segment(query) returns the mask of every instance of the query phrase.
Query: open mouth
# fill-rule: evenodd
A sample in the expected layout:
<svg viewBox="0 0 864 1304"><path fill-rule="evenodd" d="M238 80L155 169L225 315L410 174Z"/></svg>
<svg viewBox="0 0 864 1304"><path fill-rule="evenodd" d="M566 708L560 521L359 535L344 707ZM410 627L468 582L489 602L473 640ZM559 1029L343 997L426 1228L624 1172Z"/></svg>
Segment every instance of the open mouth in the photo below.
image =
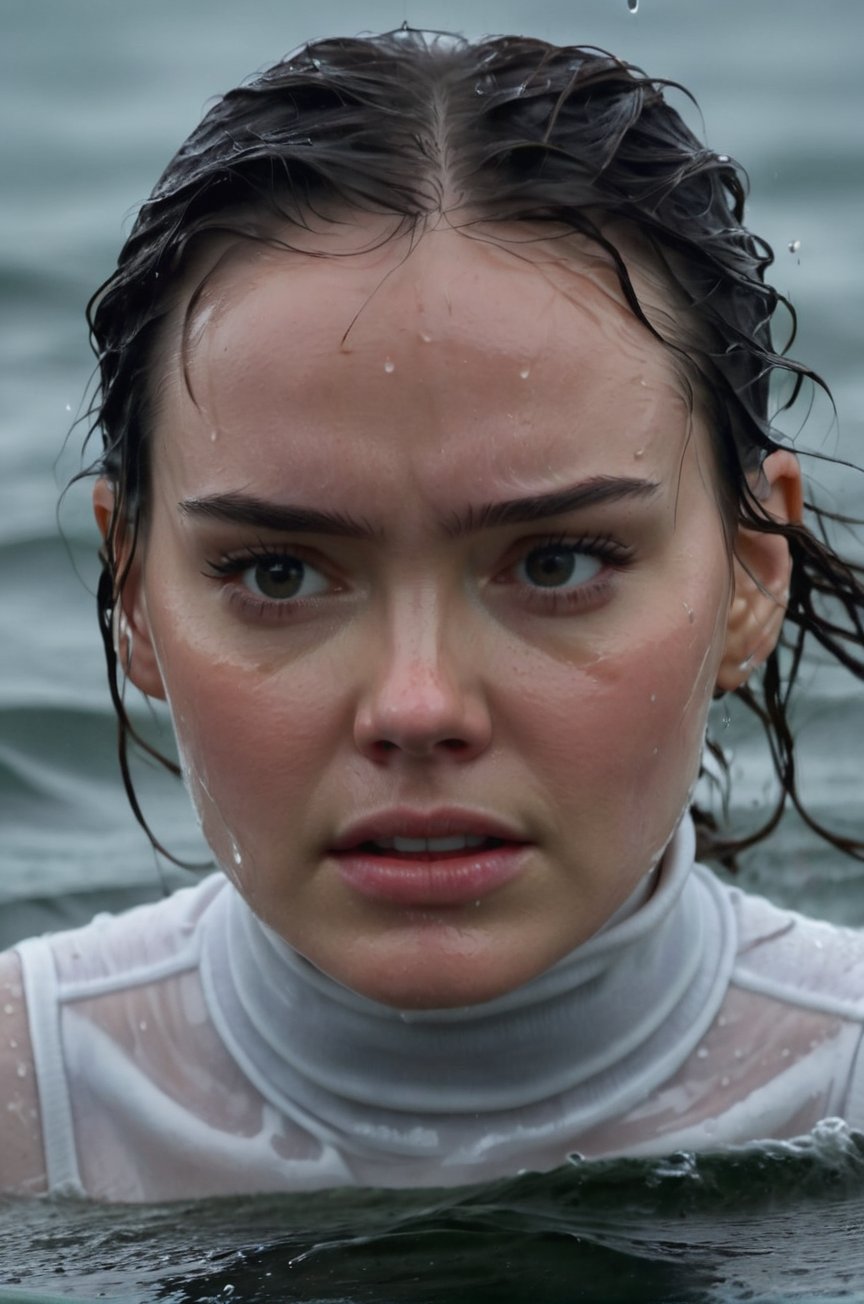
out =
<svg viewBox="0 0 864 1304"><path fill-rule="evenodd" d="M407 856L430 859L438 859L454 856L464 855L466 852L494 850L505 845L503 839L470 835L451 835L434 838L391 837L365 841L358 845L357 850L365 854L399 857Z"/></svg>

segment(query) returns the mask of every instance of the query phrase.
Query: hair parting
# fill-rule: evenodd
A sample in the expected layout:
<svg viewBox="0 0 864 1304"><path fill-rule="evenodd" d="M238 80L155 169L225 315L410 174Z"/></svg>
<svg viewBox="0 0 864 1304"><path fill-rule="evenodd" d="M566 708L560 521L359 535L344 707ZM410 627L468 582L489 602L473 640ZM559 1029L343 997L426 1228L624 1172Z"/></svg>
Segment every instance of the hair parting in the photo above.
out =
<svg viewBox="0 0 864 1304"><path fill-rule="evenodd" d="M103 448L96 469L115 489L115 508L102 558L98 605L112 700L117 711L121 773L133 812L158 851L174 860L149 829L128 771L131 744L178 774L178 765L144 740L126 713L114 622L133 550L146 538L151 430L160 339L176 312L178 286L195 270L197 253L221 243L216 265L237 244L289 249L291 229L314 232L357 211L393 216L391 239L410 233L408 257L431 217L442 217L471 237L477 224L531 223L585 238L612 264L631 312L677 356L695 400L708 412L719 481L718 496L730 539L736 527L781 534L791 550L792 578L782 640L758 676L735 693L763 727L779 789L778 800L760 827L740 836L722 833L713 814L694 806L700 852L733 866L737 855L768 836L790 803L813 831L843 852L864 860L864 843L829 830L809 811L800 790L788 706L810 640L864 680L864 569L833 550L832 529L860 524L808 501L809 526L777 523L760 509L749 482L769 452L787 444L772 422L799 402L807 385L831 394L817 373L787 355L797 333L795 309L764 278L774 259L770 246L743 226L747 181L737 163L704 147L667 100L667 91L690 93L676 83L653 78L602 50L511 36L472 43L454 36L404 29L374 37L315 41L218 101L172 159L141 211L112 274L89 301L88 320L101 375L89 433L101 430ZM672 339L638 297L617 232L636 237L680 306ZM214 266L202 271L186 302L182 341L208 283ZM777 375L789 378L788 392L770 416L771 384ZM781 310L789 320L788 337L781 348L771 336ZM725 776L724 804L728 799L729 768L717 743L708 744Z"/></svg>

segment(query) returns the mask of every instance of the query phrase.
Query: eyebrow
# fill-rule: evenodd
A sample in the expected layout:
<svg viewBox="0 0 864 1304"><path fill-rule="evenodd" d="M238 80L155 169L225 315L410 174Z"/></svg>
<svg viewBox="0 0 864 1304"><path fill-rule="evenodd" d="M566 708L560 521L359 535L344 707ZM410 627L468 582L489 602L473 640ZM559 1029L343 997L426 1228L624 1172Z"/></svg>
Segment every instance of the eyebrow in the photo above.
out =
<svg viewBox="0 0 864 1304"><path fill-rule="evenodd" d="M452 539L482 530L535 521L621 500L650 497L661 487L656 482L640 478L599 476L569 487L547 493L469 507L465 512L452 514L443 524L444 533ZM362 518L343 513L272 502L247 493L229 492L184 500L178 506L184 516L256 527L282 533L313 533L367 540L381 540L383 533Z"/></svg>

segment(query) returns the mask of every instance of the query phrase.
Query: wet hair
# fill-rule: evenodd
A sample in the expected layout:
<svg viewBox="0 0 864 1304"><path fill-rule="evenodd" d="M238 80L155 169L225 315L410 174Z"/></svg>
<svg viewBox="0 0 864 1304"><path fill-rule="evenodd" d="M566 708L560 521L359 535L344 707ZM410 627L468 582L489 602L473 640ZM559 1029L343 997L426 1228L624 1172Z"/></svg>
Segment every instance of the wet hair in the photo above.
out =
<svg viewBox="0 0 864 1304"><path fill-rule="evenodd" d="M806 383L827 387L808 368L786 356L795 330L795 311L764 279L773 251L743 225L745 178L737 163L704 147L665 96L677 84L653 78L603 51L514 36L470 42L454 36L405 30L362 39L332 39L313 43L217 101L172 159L138 217L113 273L87 307L101 383L91 413L104 441L96 470L115 486L114 515L103 551L98 603L112 698L118 715L120 765L134 813L159 851L135 795L128 763L131 741L176 771L138 732L125 710L113 619L124 581L120 541L140 541L147 527L154 384L159 342L196 252L217 236L289 246L290 230L353 211L393 216L392 234L421 235L425 223L443 213L469 235L474 223L549 223L550 232L578 232L605 252L633 314L684 363L693 401L705 405L717 466L718 498L730 542L736 525L785 536L791 553L792 573L783 636L759 675L735 693L763 725L780 788L776 802L758 829L737 837L721 831L712 813L694 806L701 854L732 864L737 853L771 833L789 801L814 831L848 854L864 859L864 844L826 829L808 810L798 789L789 703L808 636L859 677L864 677L864 571L833 552L827 530L840 517L807 502L811 526L771 521L759 506L749 483L765 455L783 443L770 414L775 375L786 381L780 412L794 404ZM633 232L669 287L681 311L673 339L643 309L610 231ZM790 338L775 345L771 325L780 308ZM186 304L187 323L202 284ZM722 749L709 743L723 770Z"/></svg>

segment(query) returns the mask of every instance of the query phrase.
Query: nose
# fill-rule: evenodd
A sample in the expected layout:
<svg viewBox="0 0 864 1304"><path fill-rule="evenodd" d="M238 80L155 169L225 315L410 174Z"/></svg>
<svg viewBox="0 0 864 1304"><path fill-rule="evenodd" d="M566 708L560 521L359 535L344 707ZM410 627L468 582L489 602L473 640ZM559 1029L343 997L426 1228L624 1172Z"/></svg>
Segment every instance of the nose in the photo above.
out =
<svg viewBox="0 0 864 1304"><path fill-rule="evenodd" d="M472 646L471 630L459 626L454 616L448 619L435 600L409 602L400 614L392 613L357 707L354 732L356 748L376 763L400 755L416 758L449 757L462 761L474 759L490 745L492 729L488 704L481 688L477 649Z"/></svg>

